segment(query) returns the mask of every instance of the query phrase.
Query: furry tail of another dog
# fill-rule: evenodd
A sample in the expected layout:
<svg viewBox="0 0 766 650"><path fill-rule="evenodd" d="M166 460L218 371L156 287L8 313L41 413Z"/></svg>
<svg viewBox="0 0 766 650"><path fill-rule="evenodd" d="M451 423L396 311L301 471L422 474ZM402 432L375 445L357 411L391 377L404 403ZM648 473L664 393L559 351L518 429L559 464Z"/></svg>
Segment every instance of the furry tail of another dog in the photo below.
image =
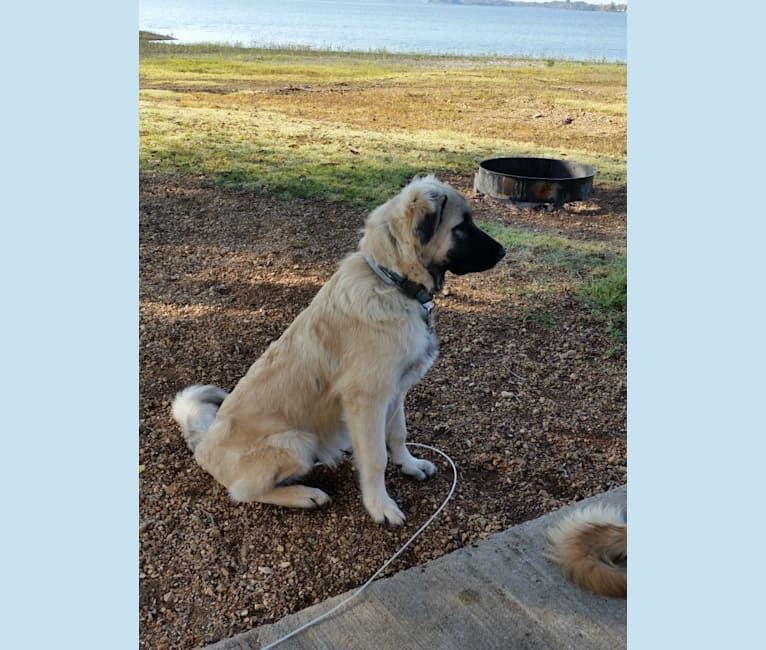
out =
<svg viewBox="0 0 766 650"><path fill-rule="evenodd" d="M600 595L622 598L627 598L627 527L621 507L598 504L582 507L563 517L548 529L547 536L551 546L550 557L560 565L565 575L575 583Z"/></svg>
<svg viewBox="0 0 766 650"><path fill-rule="evenodd" d="M188 387L177 393L172 403L171 412L173 417L180 427L189 448L194 452L197 446L201 441L212 424L221 405L228 393L214 385L201 385L197 384Z"/></svg>

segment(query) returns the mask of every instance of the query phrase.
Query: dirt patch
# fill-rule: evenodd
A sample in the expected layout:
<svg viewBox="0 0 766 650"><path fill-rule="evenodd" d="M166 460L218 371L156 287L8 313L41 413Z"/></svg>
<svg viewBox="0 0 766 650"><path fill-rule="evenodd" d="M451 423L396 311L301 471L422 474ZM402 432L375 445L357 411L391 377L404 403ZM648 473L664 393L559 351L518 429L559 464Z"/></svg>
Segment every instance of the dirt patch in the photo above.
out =
<svg viewBox="0 0 766 650"><path fill-rule="evenodd" d="M277 338L331 275L340 257L356 248L365 211L329 201L281 201L144 175L140 187L140 464L140 646L153 649L197 647L279 618L361 584L437 509L450 487L451 471L439 457L431 458L440 469L435 479L419 484L391 470L386 478L390 493L408 518L405 526L390 530L374 524L364 510L351 464L316 469L305 482L329 493L333 503L313 513L256 504L232 505L224 489L196 465L168 411L174 392L193 382L212 382L230 390L271 340ZM440 338L440 359L406 399L410 439L441 448L455 460L460 472L456 496L440 517L389 569L389 573L426 562L520 522L626 482L626 387L624 346L609 337L607 324L567 289L554 284L532 298L517 290L522 283L547 279L518 276L511 259L486 274L447 278L448 295L438 296L436 328ZM470 195L479 218L601 242L623 249L625 244L625 190L596 190L591 201L554 211L519 211L472 193L472 173L442 177Z"/></svg>

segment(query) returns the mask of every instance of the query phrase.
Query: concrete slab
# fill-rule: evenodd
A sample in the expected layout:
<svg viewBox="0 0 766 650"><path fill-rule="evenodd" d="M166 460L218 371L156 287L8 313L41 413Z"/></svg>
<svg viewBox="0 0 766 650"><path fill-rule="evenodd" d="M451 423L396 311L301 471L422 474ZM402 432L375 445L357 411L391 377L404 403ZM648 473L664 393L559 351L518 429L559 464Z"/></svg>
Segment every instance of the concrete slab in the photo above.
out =
<svg viewBox="0 0 766 650"><path fill-rule="evenodd" d="M553 520L574 505L559 511L493 535L476 546L461 549L439 559L374 582L357 597L326 619L278 645L279 650L403 650L530 649L615 650L627 646L626 601L595 596L576 587L564 579L557 568L544 555L544 531ZM207 647L207 650L256 650L280 638L327 611L349 595L352 591L286 617L274 624L262 626ZM626 490L625 485L586 501L626 504Z"/></svg>

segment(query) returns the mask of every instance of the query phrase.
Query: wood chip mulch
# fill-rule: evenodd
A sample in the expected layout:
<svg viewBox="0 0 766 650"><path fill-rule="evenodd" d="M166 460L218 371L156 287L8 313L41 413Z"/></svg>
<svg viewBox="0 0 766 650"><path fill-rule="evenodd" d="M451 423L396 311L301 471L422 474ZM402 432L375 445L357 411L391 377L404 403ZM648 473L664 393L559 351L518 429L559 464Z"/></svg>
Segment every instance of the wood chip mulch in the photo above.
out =
<svg viewBox="0 0 766 650"><path fill-rule="evenodd" d="M451 471L442 459L425 454L440 468L435 478L421 484L389 470L387 488L408 518L404 526L393 530L374 524L363 508L353 469L347 461L335 469L317 468L305 482L325 490L334 501L322 510L307 512L257 504L233 504L222 487L196 465L168 411L174 392L193 382L215 383L230 390L272 339L277 338L329 277L342 256L356 248L365 211L330 201L283 201L214 188L198 182L143 175L140 190L140 647L155 650L199 647L284 616L362 584L439 507L451 484ZM439 518L389 569L389 573L424 563L561 506L626 483L626 345L612 339L602 318L583 305L572 290L554 280L520 271L511 255L493 271L472 276L448 276L446 295L438 296L436 328L440 339L440 357L423 381L407 397L410 440L436 446L452 456L460 472L456 495ZM519 211L474 194L469 173L442 177L467 193L479 218L624 248L625 242L625 190L603 190L586 203L552 211Z"/></svg>

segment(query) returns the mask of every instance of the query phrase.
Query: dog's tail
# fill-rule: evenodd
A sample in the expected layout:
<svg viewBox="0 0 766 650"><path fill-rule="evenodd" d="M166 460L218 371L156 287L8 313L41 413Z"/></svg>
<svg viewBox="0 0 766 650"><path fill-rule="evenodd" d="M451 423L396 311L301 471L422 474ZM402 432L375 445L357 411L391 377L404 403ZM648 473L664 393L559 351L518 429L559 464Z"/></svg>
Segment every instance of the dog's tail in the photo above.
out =
<svg viewBox="0 0 766 650"><path fill-rule="evenodd" d="M171 412L173 417L179 425L189 448L194 451L215 419L218 410L228 393L214 385L201 385L197 384L188 387L177 393L172 403Z"/></svg>
<svg viewBox="0 0 766 650"><path fill-rule="evenodd" d="M627 598L627 525L620 507L598 504L578 508L562 518L548 529L547 536L551 546L550 557L561 566L565 575L575 583L598 594L614 597Z"/></svg>

